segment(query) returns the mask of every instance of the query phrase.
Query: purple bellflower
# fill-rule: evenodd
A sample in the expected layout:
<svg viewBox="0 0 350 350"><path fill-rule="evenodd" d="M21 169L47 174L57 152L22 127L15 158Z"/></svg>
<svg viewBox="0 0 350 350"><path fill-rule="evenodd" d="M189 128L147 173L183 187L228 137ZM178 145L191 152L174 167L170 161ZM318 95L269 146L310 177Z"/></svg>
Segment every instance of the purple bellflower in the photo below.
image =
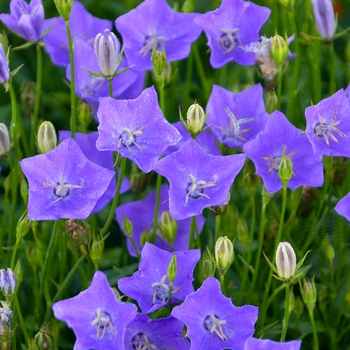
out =
<svg viewBox="0 0 350 350"><path fill-rule="evenodd" d="M88 160L95 164L107 169L113 169L114 165L113 154L111 151L101 151L97 150L96 145L96 141L98 137L98 134L93 132L88 134L79 133L75 133L75 140L81 150ZM104 207L113 199L115 194L116 188L116 181L111 181L106 191L97 202L92 212L93 213L100 211ZM130 186L128 179L124 177L122 183L120 193L123 193L129 190ZM59 131L59 140L62 141L69 138L71 134L70 131Z"/></svg>
<svg viewBox="0 0 350 350"><path fill-rule="evenodd" d="M0 83L4 83L10 80L10 71L6 56L2 45L0 44Z"/></svg>
<svg viewBox="0 0 350 350"><path fill-rule="evenodd" d="M0 17L1 21L10 29L28 41L33 42L37 42L42 39L43 34L44 22L44 9L41 0L31 0L29 4L24 0L11 0L10 7L10 14L1 14Z"/></svg>
<svg viewBox="0 0 350 350"><path fill-rule="evenodd" d="M246 143L255 138L257 134L263 130L265 126L269 116L265 109L262 86L257 84L235 95L231 92L217 85L214 85L206 109L208 113L207 122L210 126L213 132L221 142L231 148L240 148Z"/></svg>
<svg viewBox="0 0 350 350"><path fill-rule="evenodd" d="M169 145L175 144L180 140L181 136L177 129L169 123L164 117L158 103L157 94L153 86L144 90L138 98L130 100L116 100L108 97L100 99L100 104L97 114L98 119L100 123L98 127L99 135L96 145L99 150L110 150L119 152L122 156L128 158L137 164L141 170L147 173L153 169L158 159Z"/></svg>
<svg viewBox="0 0 350 350"><path fill-rule="evenodd" d="M286 157L290 159L293 165L293 174L289 182L287 187L293 190L298 187L305 185L315 187L322 186L323 182L323 166L321 161L321 157L314 154L312 147L307 138L302 131L293 126L287 119L281 111L274 111L270 116L263 132L258 135L256 139L244 145L243 150L248 157L254 162L256 169L256 173L262 177L265 187L269 193L275 193L283 187L278 171L282 157Z"/></svg>
<svg viewBox="0 0 350 350"><path fill-rule="evenodd" d="M116 214L117 220L127 239L127 245L129 253L133 256L136 256L135 249L130 240L128 234L124 231L123 224L123 215L125 215L128 220L130 220L133 226L132 237L135 244L140 253L142 249L142 235L145 234L151 235L153 228L156 195L156 191L154 191L141 200L123 204L116 209ZM188 249L190 236L191 219L177 220L177 230L173 245L164 236L161 229L162 225L159 223L156 235L155 245L162 249L179 251ZM168 194L168 185L164 184L161 186L160 197L160 202L158 220L160 222L161 217L164 212L169 211ZM203 227L206 219L201 215L197 215L196 218L197 232L201 233Z"/></svg>
<svg viewBox="0 0 350 350"><path fill-rule="evenodd" d="M350 193L347 194L347 195L340 200L334 208L336 212L344 217L350 222Z"/></svg>
<svg viewBox="0 0 350 350"><path fill-rule="evenodd" d="M106 190L115 174L114 171L99 166L89 161L84 155L77 144L73 139L69 138L63 142L53 150L47 153L23 159L20 163L23 172L28 179L29 185L28 218L31 220L56 220L63 218L86 219L90 214L94 208L97 202Z"/></svg>
<svg viewBox="0 0 350 350"><path fill-rule="evenodd" d="M139 70L149 70L153 69L151 58L152 49L155 44L156 48L159 52L164 48L167 58L167 62L183 59L189 55L192 43L198 38L201 32L201 28L192 21L199 14L181 13L177 13L167 4L165 0L146 0L138 6L126 14L119 17L115 22L117 29L121 34L123 39L124 51L129 63Z"/></svg>
<svg viewBox="0 0 350 350"><path fill-rule="evenodd" d="M301 345L301 341L297 340L296 341L282 342L277 342L266 339L264 339L248 338L244 345L244 350L300 350Z"/></svg>
<svg viewBox="0 0 350 350"><path fill-rule="evenodd" d="M184 326L182 322L173 317L162 318L153 320L146 315L138 314L134 320L128 325L125 335L125 350L133 350L138 349L142 350L163 349L189 350L191 345L182 335L183 326Z"/></svg>
<svg viewBox="0 0 350 350"><path fill-rule="evenodd" d="M208 39L208 45L211 51L210 63L215 68L219 68L233 60L242 65L253 65L256 59L254 55L245 51L244 46L259 39L259 30L269 17L271 10L265 7L259 6L249 1L237 0L223 0L221 5L217 10L209 12L200 16L195 19L195 23L202 27L206 34Z"/></svg>
<svg viewBox="0 0 350 350"><path fill-rule="evenodd" d="M187 218L196 215L201 214L203 209L209 206L223 205L228 201L230 188L236 176L244 165L245 159L245 155L215 156L205 153L199 145L190 138L182 147L179 151L173 153L158 161L155 171L167 178L170 183L169 198L169 209L170 213L174 219L179 220Z"/></svg>
<svg viewBox="0 0 350 350"><path fill-rule="evenodd" d="M191 350L203 350L210 349L221 350L225 349L238 350L243 349L245 341L254 334L254 325L258 316L258 308L254 306L248 305L237 307L233 305L231 299L224 296L221 291L219 281L212 277L210 277L205 280L200 288L195 292L187 296L183 304L174 308L171 315L184 322L187 328L187 336L191 341Z"/></svg>
<svg viewBox="0 0 350 350"><path fill-rule="evenodd" d="M312 3L314 14L316 25L316 27L321 37L325 39L330 39L334 36L336 29L336 24L334 10L332 0L312 0Z"/></svg>
<svg viewBox="0 0 350 350"><path fill-rule="evenodd" d="M116 298L118 297L108 283L106 275L100 271L96 271L91 284L89 288L75 297L54 303L52 307L55 317L60 320L66 322L69 327L72 328L76 336L76 341L74 346L74 350L83 350L90 349L103 350L107 349L112 350L117 350L124 349L124 337L126 326L137 316L137 309L134 304L121 302Z"/></svg>
<svg viewBox="0 0 350 350"><path fill-rule="evenodd" d="M111 21L97 18L92 16L79 1L74 1L69 21L71 33L73 38L82 40L92 45L95 37L97 34L102 32L106 29L112 30L112 25ZM54 64L67 67L69 64L69 58L68 41L65 23L62 17L55 17L44 21L45 30L52 27L50 31L44 36L45 49L49 55Z"/></svg>
<svg viewBox="0 0 350 350"><path fill-rule="evenodd" d="M307 121L306 134L313 148L316 155L341 156L350 157L350 111L349 102L345 91L341 89L331 96L321 101L316 105L306 108L305 115Z"/></svg>
<svg viewBox="0 0 350 350"><path fill-rule="evenodd" d="M174 254L176 255L177 267L177 274L172 286L172 290L171 303L176 303L186 298L186 296L194 291L192 283L193 279L193 273L195 266L200 258L200 249L172 252L173 253L161 249L147 242L142 251L138 270L130 277L121 278L118 282L118 288L127 296L137 301L138 304L143 313L150 313L159 309L164 306L168 305L169 299L169 290L170 286L167 274L168 266Z"/></svg>

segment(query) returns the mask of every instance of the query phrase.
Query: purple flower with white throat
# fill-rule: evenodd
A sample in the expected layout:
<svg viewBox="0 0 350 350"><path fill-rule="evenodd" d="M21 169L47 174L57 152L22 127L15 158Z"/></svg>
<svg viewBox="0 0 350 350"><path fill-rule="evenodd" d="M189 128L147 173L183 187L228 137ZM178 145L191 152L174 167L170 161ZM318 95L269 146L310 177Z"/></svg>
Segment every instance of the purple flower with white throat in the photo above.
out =
<svg viewBox="0 0 350 350"><path fill-rule="evenodd" d="M213 277L209 277L204 281L202 286L195 292L187 296L183 304L174 308L171 315L184 322L187 328L187 336L191 341L191 350L201 350L212 349L221 350L226 349L239 350L243 349L245 341L253 335L254 331L254 325L258 316L258 308L254 306L248 305L237 307L233 305L231 299L226 297L222 294L219 281Z"/></svg>
<svg viewBox="0 0 350 350"><path fill-rule="evenodd" d="M111 150L119 152L122 156L128 158L137 164L141 170L147 173L153 169L158 159L169 145L176 144L181 138L181 136L175 127L168 123L164 117L158 103L157 94L153 86L144 90L138 98L130 100L116 100L108 97L100 99L100 104L97 114L100 123L98 127L99 135L96 145L99 150Z"/></svg>
<svg viewBox="0 0 350 350"><path fill-rule="evenodd" d="M114 171L99 166L89 161L84 155L77 144L73 139L69 138L63 142L53 150L45 154L23 159L20 163L23 172L27 178L29 183L28 219L33 220L56 220L63 218L86 219L90 214L94 208L97 202L106 190L115 174Z"/></svg>
<svg viewBox="0 0 350 350"><path fill-rule="evenodd" d="M179 151L173 153L158 161L155 171L164 176L170 181L169 200L169 209L170 213L174 219L179 220L187 218L196 215L201 214L203 209L209 206L224 205L229 198L229 192L232 184L236 176L244 165L245 159L245 155L215 156L205 153L199 145L190 138L182 147Z"/></svg>
<svg viewBox="0 0 350 350"><path fill-rule="evenodd" d="M41 0L31 0L29 4L24 0L11 0L10 7L10 14L1 14L0 17L1 21L10 29L28 41L33 42L37 42L42 39L43 34L44 14L44 9Z"/></svg>
<svg viewBox="0 0 350 350"><path fill-rule="evenodd" d="M271 193L275 193L283 187L278 170L283 157L289 158L293 165L292 168L293 174L288 183L288 188L292 189L305 185L316 187L322 186L323 182L323 167L320 156L315 155L311 145L303 131L294 127L280 111L274 111L270 116L264 130L252 141L243 146L244 153L254 162L256 169L256 173L262 177L266 190Z"/></svg>
<svg viewBox="0 0 350 350"><path fill-rule="evenodd" d="M286 342L276 342L271 340L265 339L248 338L244 345L244 350L300 350L301 345L301 341L298 340Z"/></svg>
<svg viewBox="0 0 350 350"><path fill-rule="evenodd" d="M137 309L135 305L119 301L116 294L108 283L106 275L100 271L96 271L91 284L89 288L75 297L54 303L52 307L55 317L60 320L66 322L69 327L72 328L76 336L75 349L117 350L124 349L124 336L127 325L134 319L137 314Z"/></svg>
<svg viewBox="0 0 350 350"><path fill-rule="evenodd" d="M306 134L313 148L316 155L341 156L350 157L350 109L348 99L345 91L341 89L331 96L321 101L316 105L306 108L305 115L307 121Z"/></svg>
<svg viewBox="0 0 350 350"><path fill-rule="evenodd" d="M255 56L245 51L244 46L259 39L259 30L269 17L271 10L265 7L259 6L249 1L237 0L223 0L221 5L217 10L209 12L200 16L195 19L195 23L202 27L206 34L208 39L208 45L211 51L210 62L214 68L219 68L233 60L242 65L253 65L255 62Z"/></svg>
<svg viewBox="0 0 350 350"><path fill-rule="evenodd" d="M201 30L192 20L199 14L181 13L177 13L167 4L165 0L146 0L138 6L126 14L119 17L115 22L117 29L122 35L125 54L129 63L139 70L149 70L153 69L151 58L152 49L155 44L156 48L159 52L164 48L168 62L183 59L189 55L192 43L199 37Z"/></svg>
<svg viewBox="0 0 350 350"><path fill-rule="evenodd" d="M312 3L315 20L317 29L321 37L325 39L332 39L335 33L336 29L336 24L334 10L332 0L312 0Z"/></svg>
<svg viewBox="0 0 350 350"><path fill-rule="evenodd" d="M137 301L139 306L143 313L150 313L159 309L169 304L170 283L167 276L167 269L173 255L176 255L177 267L177 273L172 286L171 303L176 303L186 298L186 296L194 291L192 284L194 268L200 258L200 250L188 250L184 251L170 252L161 249L147 242L142 251L138 270L130 277L121 278L118 282L118 288L127 296Z"/></svg>
<svg viewBox="0 0 350 350"><path fill-rule="evenodd" d="M263 96L263 90L261 85L257 84L235 95L231 92L217 85L214 85L206 109L208 113L207 122L210 126L213 132L221 142L231 148L240 148L246 143L255 138L257 134L261 132L265 126L269 116L266 111Z"/></svg>

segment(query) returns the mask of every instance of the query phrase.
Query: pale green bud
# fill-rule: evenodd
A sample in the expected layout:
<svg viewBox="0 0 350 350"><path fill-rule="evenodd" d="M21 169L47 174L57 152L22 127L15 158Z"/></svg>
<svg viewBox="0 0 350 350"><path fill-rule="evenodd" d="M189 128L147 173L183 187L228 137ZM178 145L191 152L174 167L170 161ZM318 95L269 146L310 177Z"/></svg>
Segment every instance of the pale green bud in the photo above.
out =
<svg viewBox="0 0 350 350"><path fill-rule="evenodd" d="M272 39L271 44L271 51L272 57L274 61L277 65L283 64L285 62L288 55L288 42L284 38L279 35L275 35Z"/></svg>
<svg viewBox="0 0 350 350"><path fill-rule="evenodd" d="M155 45L154 45L152 50L152 54L151 58L155 74L159 77L161 77L166 67L167 61L167 57L164 48L160 51L157 50Z"/></svg>
<svg viewBox="0 0 350 350"><path fill-rule="evenodd" d="M98 269L99 262L102 256L104 248L104 242L101 240L94 240L92 243L90 250L90 256L93 262L96 269Z"/></svg>
<svg viewBox="0 0 350 350"><path fill-rule="evenodd" d="M202 129L206 119L205 113L203 109L198 103L194 103L188 108L187 115L187 123L189 127L191 134L195 135L199 133Z"/></svg>
<svg viewBox="0 0 350 350"><path fill-rule="evenodd" d="M231 265L234 259L233 243L225 236L224 237L220 237L216 242L215 247L215 258L217 266L221 274L225 274Z"/></svg>
<svg viewBox="0 0 350 350"><path fill-rule="evenodd" d="M178 228L177 223L177 221L173 219L171 215L168 211L164 211L161 215L160 229L163 237L165 238L170 245L171 246L173 245L177 232Z"/></svg>
<svg viewBox="0 0 350 350"><path fill-rule="evenodd" d="M283 186L286 187L293 174L293 163L290 158L291 154L287 155L285 146L283 146L283 152L280 163L278 169L278 173L281 180Z"/></svg>
<svg viewBox="0 0 350 350"><path fill-rule="evenodd" d="M294 274L296 269L296 255L292 246L287 242L280 242L277 248L276 255L276 263L278 274L280 277L287 280L293 277Z"/></svg>
<svg viewBox="0 0 350 350"><path fill-rule="evenodd" d="M45 154L49 152L54 149L57 145L57 137L55 128L53 124L49 121L44 121L39 127L37 137L37 141L38 151L43 154Z"/></svg>
<svg viewBox="0 0 350 350"><path fill-rule="evenodd" d="M66 22L67 21L70 19L70 16L73 4L73 0L54 0L55 5L59 13L63 18Z"/></svg>
<svg viewBox="0 0 350 350"><path fill-rule="evenodd" d="M174 281L177 274L177 261L176 256L177 255L173 254L170 262L168 266L167 272L167 276L170 283L172 284Z"/></svg>
<svg viewBox="0 0 350 350"><path fill-rule="evenodd" d="M307 308L312 310L316 307L315 306L317 299L317 291L315 283L313 278L312 280L307 282L304 279L304 284L302 288L301 287L301 292L303 300Z"/></svg>
<svg viewBox="0 0 350 350"><path fill-rule="evenodd" d="M34 343L37 347L37 349L42 350L52 350L53 348L53 338L48 326L43 326L39 331L34 337Z"/></svg>

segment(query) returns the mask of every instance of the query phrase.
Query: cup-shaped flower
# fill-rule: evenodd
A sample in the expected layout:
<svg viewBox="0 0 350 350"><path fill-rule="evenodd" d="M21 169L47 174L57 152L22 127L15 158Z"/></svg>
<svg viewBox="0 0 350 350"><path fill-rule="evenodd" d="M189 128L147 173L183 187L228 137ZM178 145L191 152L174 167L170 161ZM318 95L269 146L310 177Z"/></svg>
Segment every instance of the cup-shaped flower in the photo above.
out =
<svg viewBox="0 0 350 350"><path fill-rule="evenodd" d="M265 187L269 193L274 193L282 188L282 184L278 170L283 155L288 157L292 163L293 169L292 177L288 183L288 188L293 189L305 185L316 187L322 186L323 180L323 167L320 156L314 154L312 147L306 136L303 132L292 125L280 111L275 111L270 116L264 130L252 141L243 146L243 150L248 157L254 162L256 169L256 173L262 177L264 182Z"/></svg>
<svg viewBox="0 0 350 350"><path fill-rule="evenodd" d="M278 342L266 339L264 339L248 338L244 345L244 350L300 350L302 341L298 340L285 342Z"/></svg>
<svg viewBox="0 0 350 350"><path fill-rule="evenodd" d="M129 323L125 335L125 350L145 349L165 349L188 350L191 346L189 342L182 336L183 324L182 322L173 317L162 318L153 320L145 314L138 314L134 320Z"/></svg>
<svg viewBox="0 0 350 350"><path fill-rule="evenodd" d="M168 123L163 115L158 103L157 94L153 86L144 90L138 98L129 100L116 100L108 97L100 99L100 104L97 114L100 123L98 127L99 133L99 137L96 143L97 149L102 150L110 150L119 152L122 156L128 158L134 162L145 172L153 170L158 159L169 145L175 144L180 140L181 136L175 127Z"/></svg>
<svg viewBox="0 0 350 350"><path fill-rule="evenodd" d="M121 278L118 282L118 288L127 296L137 301L139 306L143 313L149 313L157 310L170 303L175 303L186 298L186 296L194 291L192 284L193 278L193 271L200 257L200 250L192 250L171 252L163 250L147 242L142 251L138 270L130 277ZM167 275L168 267L174 253L176 255L177 267L178 272L171 287L171 300L169 299L170 295L170 284Z"/></svg>
<svg viewBox="0 0 350 350"><path fill-rule="evenodd" d="M0 17L1 21L10 29L25 39L31 42L37 42L41 39L43 35L44 13L44 9L41 0L31 0L29 4L24 0L11 0L10 7L10 14L1 14Z"/></svg>
<svg viewBox="0 0 350 350"><path fill-rule="evenodd" d="M268 8L256 5L250 1L236 0L223 0L221 6L215 11L208 12L196 18L195 21L206 33L208 40L208 45L211 51L210 62L214 68L218 68L233 60L242 65L253 65L255 62L255 56L244 51L244 46L259 39L259 31L268 18L271 12Z"/></svg>
<svg viewBox="0 0 350 350"><path fill-rule="evenodd" d="M102 349L117 350L124 349L124 337L126 326L137 316L137 309L135 305L118 301L116 294L108 283L106 275L100 271L96 271L92 280L90 287L76 296L71 298L54 303L52 307L56 318L67 323L68 327L72 328L75 334L76 338L74 349L89 349L104 350Z"/></svg>
<svg viewBox="0 0 350 350"><path fill-rule="evenodd" d="M277 248L276 255L276 263L278 274L281 278L288 279L290 279L294 275L296 268L296 255L293 248L290 243L286 242L280 242Z"/></svg>
<svg viewBox="0 0 350 350"><path fill-rule="evenodd" d="M165 0L146 0L128 13L117 18L115 24L123 39L124 51L129 63L139 70L148 70L153 69L151 57L154 44L157 51L165 51L167 62L183 59L189 55L192 43L197 39L200 34L201 30L192 20L199 14L181 13L175 12L167 3Z"/></svg>
<svg viewBox="0 0 350 350"><path fill-rule="evenodd" d="M221 205L227 202L229 195L229 191L236 176L244 165L245 159L245 155L215 156L205 153L199 145L194 141L190 139L177 151L158 161L155 171L167 178L170 183L169 198L169 210L174 219L181 220L196 215L201 214L205 207Z"/></svg>
<svg viewBox="0 0 350 350"><path fill-rule="evenodd" d="M316 105L307 107L305 111L305 116L307 121L306 134L313 147L314 153L318 155L341 156L350 157L350 109L348 99L345 91L341 89L331 96L321 101Z"/></svg>
<svg viewBox="0 0 350 350"><path fill-rule="evenodd" d="M237 307L233 305L231 299L224 296L221 291L219 281L213 277L209 277L204 281L202 285L196 292L189 294L181 305L174 308L171 315L184 322L187 328L187 336L191 341L191 350L212 349L228 349L236 350L243 349L245 341L253 335L254 331L254 325L258 316L258 308L254 306L248 305Z"/></svg>
<svg viewBox="0 0 350 350"><path fill-rule="evenodd" d="M6 125L4 123L0 123L0 155L7 155L10 150L10 143L9 132Z"/></svg>
<svg viewBox="0 0 350 350"><path fill-rule="evenodd" d="M235 95L231 92L217 85L214 85L206 109L208 113L207 122L210 126L212 131L216 135L220 142L231 148L240 148L246 143L255 138L264 128L269 117L264 105L263 90L261 84L257 84Z"/></svg>
<svg viewBox="0 0 350 350"><path fill-rule="evenodd" d="M106 29L101 33L97 34L94 41L94 48L99 65L103 74L108 77L112 77L115 73L117 68L118 61L118 57L120 52L120 44L118 39L115 34Z"/></svg>
<svg viewBox="0 0 350 350"><path fill-rule="evenodd" d="M53 150L45 154L23 159L20 163L23 172L27 178L29 185L28 219L33 220L56 220L60 218L66 218L85 219L89 216L99 199L106 190L115 174L114 171L99 166L89 161L84 155L77 144L73 139L69 138L63 142Z"/></svg>
<svg viewBox="0 0 350 350"><path fill-rule="evenodd" d="M334 10L332 0L312 0L312 3L315 20L317 29L321 37L325 39L329 39L333 38L336 30L336 26Z"/></svg>

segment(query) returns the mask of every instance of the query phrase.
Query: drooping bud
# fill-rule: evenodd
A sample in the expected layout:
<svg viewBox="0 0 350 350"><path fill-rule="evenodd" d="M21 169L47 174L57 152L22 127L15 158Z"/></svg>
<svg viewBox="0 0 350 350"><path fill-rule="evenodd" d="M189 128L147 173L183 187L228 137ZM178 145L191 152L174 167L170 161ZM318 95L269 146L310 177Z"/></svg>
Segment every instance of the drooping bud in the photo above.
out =
<svg viewBox="0 0 350 350"><path fill-rule="evenodd" d="M107 77L112 77L115 75L118 65L118 59L120 52L120 44L118 39L115 34L107 29L102 33L97 34L94 41L94 48L98 61L100 67L103 74Z"/></svg>
<svg viewBox="0 0 350 350"><path fill-rule="evenodd" d="M154 71L157 77L162 77L163 74L166 67L167 61L167 57L163 46L162 51L158 51L156 48L156 45L154 45L152 49L152 54L151 58L153 66Z"/></svg>
<svg viewBox="0 0 350 350"><path fill-rule="evenodd" d="M291 178L293 174L293 163L290 158L291 154L286 154L286 149L284 145L283 147L283 152L279 166L278 171L279 176L284 187L287 187L288 183Z"/></svg>
<svg viewBox="0 0 350 350"><path fill-rule="evenodd" d="M73 219L66 220L66 232L71 236L73 245L77 252L83 255L88 254L88 250L91 242L92 237L90 231L90 227L86 221Z"/></svg>
<svg viewBox="0 0 350 350"><path fill-rule="evenodd" d="M315 20L317 29L320 35L324 39L329 39L333 38L336 30L336 26L334 10L333 5L331 0L312 0L312 3Z"/></svg>
<svg viewBox="0 0 350 350"><path fill-rule="evenodd" d="M187 114L187 123L189 127L189 131L190 131L192 135L197 135L201 131L206 120L206 116L204 111L202 107L197 103L193 103L188 109Z"/></svg>
<svg viewBox="0 0 350 350"><path fill-rule="evenodd" d="M215 258L217 267L220 272L221 275L224 275L231 265L234 259L233 243L225 236L224 237L220 237L216 242L215 247Z"/></svg>
<svg viewBox="0 0 350 350"><path fill-rule="evenodd" d="M170 262L167 269L167 275L168 279L171 284L174 282L175 278L177 275L177 261L176 256L177 255L173 254Z"/></svg>
<svg viewBox="0 0 350 350"><path fill-rule="evenodd" d="M8 154L10 150L10 140L9 133L8 129L4 123L0 123L0 156Z"/></svg>
<svg viewBox="0 0 350 350"><path fill-rule="evenodd" d="M163 237L164 237L171 247L173 247L174 241L178 230L177 221L173 219L171 215L168 211L164 211L161 215L161 219L159 227Z"/></svg>
<svg viewBox="0 0 350 350"><path fill-rule="evenodd" d="M64 20L67 21L69 20L73 4L73 0L54 0L55 5L57 9L57 10Z"/></svg>
<svg viewBox="0 0 350 350"><path fill-rule="evenodd" d="M44 121L39 127L37 135L37 141L38 151L43 154L45 154L49 152L54 149L57 145L57 137L55 128L53 124L49 121Z"/></svg>
<svg viewBox="0 0 350 350"><path fill-rule="evenodd" d="M0 43L0 83L5 83L9 81L10 79L10 71L7 59L2 45Z"/></svg>
<svg viewBox="0 0 350 350"><path fill-rule="evenodd" d="M276 34L273 38L272 36L271 45L271 54L274 61L277 65L277 66L282 64L286 61L288 54L288 41L279 35Z"/></svg>
<svg viewBox="0 0 350 350"><path fill-rule="evenodd" d="M43 326L39 331L34 337L34 342L38 349L41 350L52 350L53 348L53 337L48 326Z"/></svg>
<svg viewBox="0 0 350 350"><path fill-rule="evenodd" d="M280 277L287 280L293 277L294 274L296 269L296 256L293 247L287 242L280 242L277 248L276 255L276 263L278 274Z"/></svg>
<svg viewBox="0 0 350 350"><path fill-rule="evenodd" d="M311 281L306 282L304 278L304 283L302 287L301 288L301 283L300 285L302 297L305 304L307 308L312 310L316 307L315 306L317 299L317 291L316 286L314 280L314 276Z"/></svg>

